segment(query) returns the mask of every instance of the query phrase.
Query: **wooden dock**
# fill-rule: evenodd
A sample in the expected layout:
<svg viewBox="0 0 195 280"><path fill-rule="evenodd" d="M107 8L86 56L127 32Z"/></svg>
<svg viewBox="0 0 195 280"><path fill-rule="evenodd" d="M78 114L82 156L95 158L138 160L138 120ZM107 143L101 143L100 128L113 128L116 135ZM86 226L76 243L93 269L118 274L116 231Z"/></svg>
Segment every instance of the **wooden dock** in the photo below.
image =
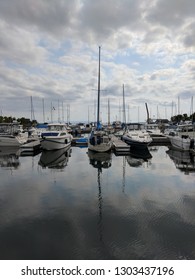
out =
<svg viewBox="0 0 195 280"><path fill-rule="evenodd" d="M113 150L118 154L126 154L130 152L130 145L129 145L123 141L119 138L118 138L115 136L112 137L113 146Z"/></svg>

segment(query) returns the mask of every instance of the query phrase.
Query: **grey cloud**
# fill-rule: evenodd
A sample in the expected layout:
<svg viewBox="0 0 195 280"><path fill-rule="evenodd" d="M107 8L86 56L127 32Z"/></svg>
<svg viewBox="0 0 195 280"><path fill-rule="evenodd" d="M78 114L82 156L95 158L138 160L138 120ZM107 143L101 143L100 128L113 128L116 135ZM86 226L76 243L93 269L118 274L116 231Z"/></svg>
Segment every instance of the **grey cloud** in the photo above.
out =
<svg viewBox="0 0 195 280"><path fill-rule="evenodd" d="M157 79L157 75L156 74L152 74L150 77L150 80L156 80Z"/></svg>
<svg viewBox="0 0 195 280"><path fill-rule="evenodd" d="M107 39L107 37L111 35L121 28L126 27L130 29L140 20L141 12L140 5L140 1L126 0L119 1L117 0L110 0L106 1L102 0L97 1L85 0L81 11L79 19L81 23L82 28L89 32L89 36L95 36L95 40L103 40Z"/></svg>
<svg viewBox="0 0 195 280"><path fill-rule="evenodd" d="M186 31L184 37L184 42L185 46L190 47L195 47L195 20L194 22L190 24L186 27Z"/></svg>
<svg viewBox="0 0 195 280"><path fill-rule="evenodd" d="M145 36L143 41L146 43L150 43L158 40L162 38L163 37L167 36L166 31L166 29L161 27L156 27L152 26L151 28L148 28L148 30L145 34Z"/></svg>
<svg viewBox="0 0 195 280"><path fill-rule="evenodd" d="M174 27L176 28L180 26L185 22L186 18L194 17L195 11L195 1L193 0L158 0L157 2L156 0L156 5L148 11L146 18L149 22L155 23L163 25L167 27Z"/></svg>
<svg viewBox="0 0 195 280"><path fill-rule="evenodd" d="M67 28L69 28L72 21L72 16L74 16L77 8L77 0L56 1L50 0L35 1L29 0L19 0L15 1L11 0L0 0L0 17L11 24L21 26L26 26L24 25L30 26L33 28L37 28L41 30L49 33L53 33L53 35L57 35Z"/></svg>
<svg viewBox="0 0 195 280"><path fill-rule="evenodd" d="M29 29L33 31L45 32L53 37L62 38L61 36L69 35L74 35L81 39L87 38L90 40L104 38L104 39L111 35L117 30L123 27L136 27L141 18L141 8L140 6L141 0L133 1L135 0L124 0L120 1L116 0L106 0L108 1L101 0L97 1L85 0L81 1L77 0L60 0L56 1L50 0L35 1L29 0L19 0L15 1L11 0L0 0L0 17L11 26L17 26Z"/></svg>

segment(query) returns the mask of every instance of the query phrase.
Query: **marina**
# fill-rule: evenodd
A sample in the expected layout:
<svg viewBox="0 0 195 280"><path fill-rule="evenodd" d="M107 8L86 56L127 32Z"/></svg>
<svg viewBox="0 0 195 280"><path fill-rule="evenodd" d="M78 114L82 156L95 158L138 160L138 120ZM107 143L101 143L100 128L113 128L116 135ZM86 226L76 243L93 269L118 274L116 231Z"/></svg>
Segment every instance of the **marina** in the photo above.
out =
<svg viewBox="0 0 195 280"><path fill-rule="evenodd" d="M195 207L195 160L193 153L175 151L168 145L163 146L153 145L142 151L130 148L125 154L115 153L116 149L106 153L95 153L87 149L87 146L74 146L54 151L39 150L33 155L22 155L22 149L8 148L0 150L0 174L1 178L0 187L0 259L157 259L195 259L195 253ZM119 139L115 140L115 144L120 143Z"/></svg>
<svg viewBox="0 0 195 280"><path fill-rule="evenodd" d="M108 280L123 275L141 279L159 276L167 278L193 278L193 264L195 257L195 54L195 1L159 0L151 1L107 1L71 0L50 1L16 0L12 1L0 1L1 62L0 67L0 200L0 258L2 262L0 275L3 280L20 278L24 276L45 276L53 279L61 275L74 275L93 280L100 276Z"/></svg>

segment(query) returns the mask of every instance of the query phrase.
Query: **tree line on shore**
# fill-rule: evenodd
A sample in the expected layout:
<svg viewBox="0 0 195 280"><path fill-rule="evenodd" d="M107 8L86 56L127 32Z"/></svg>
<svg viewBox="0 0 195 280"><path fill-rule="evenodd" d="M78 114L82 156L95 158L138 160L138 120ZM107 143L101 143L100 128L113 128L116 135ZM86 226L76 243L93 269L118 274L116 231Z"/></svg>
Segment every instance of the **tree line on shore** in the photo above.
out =
<svg viewBox="0 0 195 280"><path fill-rule="evenodd" d="M17 122L22 125L23 125L24 129L25 128L33 126L37 126L36 125L38 122L36 120L32 120L32 121L28 118L23 117L19 118L17 118L10 116L0 116L0 123L10 123Z"/></svg>
<svg viewBox="0 0 195 280"><path fill-rule="evenodd" d="M189 115L185 113L183 114L176 115L171 117L171 122L175 123L179 123L187 121L192 121L194 124L195 120L195 111L194 113L188 116Z"/></svg>
<svg viewBox="0 0 195 280"><path fill-rule="evenodd" d="M0 116L0 123L10 123L17 122L21 124L24 128L34 126L36 126L38 122L36 121L38 120L31 120L28 118L23 117L19 118L17 118L10 116ZM189 115L185 113L183 114L179 114L171 117L171 122L174 123L179 123L187 121L190 121L195 122L195 111L193 114Z"/></svg>

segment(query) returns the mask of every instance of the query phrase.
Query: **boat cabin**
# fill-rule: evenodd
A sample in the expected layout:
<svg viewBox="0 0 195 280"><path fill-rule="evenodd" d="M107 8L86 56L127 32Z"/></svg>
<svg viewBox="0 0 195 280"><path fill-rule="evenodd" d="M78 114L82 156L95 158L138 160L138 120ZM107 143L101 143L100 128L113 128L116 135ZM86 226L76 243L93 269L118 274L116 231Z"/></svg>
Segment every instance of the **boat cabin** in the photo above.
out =
<svg viewBox="0 0 195 280"><path fill-rule="evenodd" d="M92 134L89 140L90 144L93 145L99 145L103 143L105 144L109 143L110 139L109 139L108 135L103 134L100 132L98 133L96 133Z"/></svg>

